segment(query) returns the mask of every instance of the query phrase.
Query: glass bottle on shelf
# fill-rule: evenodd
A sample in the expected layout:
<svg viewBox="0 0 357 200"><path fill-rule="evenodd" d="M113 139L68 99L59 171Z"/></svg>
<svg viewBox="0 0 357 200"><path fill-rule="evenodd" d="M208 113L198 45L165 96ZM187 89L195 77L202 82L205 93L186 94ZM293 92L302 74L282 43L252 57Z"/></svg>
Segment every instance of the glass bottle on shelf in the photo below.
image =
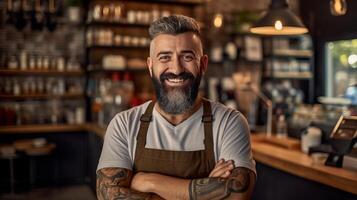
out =
<svg viewBox="0 0 357 200"><path fill-rule="evenodd" d="M287 124L285 118L285 117L283 114L279 116L276 128L277 137L282 138L288 137L287 136Z"/></svg>

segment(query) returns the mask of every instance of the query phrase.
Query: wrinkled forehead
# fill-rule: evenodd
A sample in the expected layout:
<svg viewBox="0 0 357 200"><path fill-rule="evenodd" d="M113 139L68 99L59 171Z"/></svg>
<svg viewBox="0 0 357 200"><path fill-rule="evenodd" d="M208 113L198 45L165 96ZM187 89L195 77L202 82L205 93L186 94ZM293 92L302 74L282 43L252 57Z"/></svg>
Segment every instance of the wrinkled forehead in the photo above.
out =
<svg viewBox="0 0 357 200"><path fill-rule="evenodd" d="M190 32L185 32L187 33L182 33L174 35L172 34L161 34L157 36L153 39L152 40L150 44L150 56L154 56L158 53L162 51L167 51L176 52L185 51L189 50L195 52L196 55L202 55L203 51L202 47L202 43L200 37L194 33Z"/></svg>

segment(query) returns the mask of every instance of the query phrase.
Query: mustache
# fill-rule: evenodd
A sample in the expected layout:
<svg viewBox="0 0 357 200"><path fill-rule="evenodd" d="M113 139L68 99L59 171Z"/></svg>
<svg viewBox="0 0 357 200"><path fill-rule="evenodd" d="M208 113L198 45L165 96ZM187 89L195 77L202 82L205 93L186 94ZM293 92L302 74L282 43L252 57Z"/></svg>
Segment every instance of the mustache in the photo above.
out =
<svg viewBox="0 0 357 200"><path fill-rule="evenodd" d="M193 80L195 79L194 75L192 73L186 72L181 72L181 73L177 75L178 74L170 73L164 73L160 75L160 81L163 81L167 79L180 79L187 80L185 79Z"/></svg>

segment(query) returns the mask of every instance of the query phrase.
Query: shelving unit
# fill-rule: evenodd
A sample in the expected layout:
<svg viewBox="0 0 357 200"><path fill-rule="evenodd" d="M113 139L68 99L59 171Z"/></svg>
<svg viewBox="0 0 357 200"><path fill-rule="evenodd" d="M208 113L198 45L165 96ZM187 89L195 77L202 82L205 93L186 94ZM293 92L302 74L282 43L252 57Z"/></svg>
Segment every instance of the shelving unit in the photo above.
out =
<svg viewBox="0 0 357 200"><path fill-rule="evenodd" d="M314 91L314 86L313 88L314 80L313 72L314 70L312 44L310 36L306 35L300 36L287 36L265 37L263 39L264 51L263 53L264 61L262 85L273 85L274 91L272 91L266 87L263 88L265 93L273 99L275 114L284 114L289 116L292 111L290 106L299 103L313 103Z"/></svg>
<svg viewBox="0 0 357 200"><path fill-rule="evenodd" d="M231 29L228 21L225 28L214 34L207 34L210 36L209 41L210 45L208 49L210 50L209 55L210 62L208 67L208 71L205 75L206 81L206 87L208 90L208 97L213 100L219 101L226 105L237 109L246 117L251 128L254 130L256 124L258 113L257 114L258 104L260 102L255 94L247 88L247 82L254 86L252 87L260 88L261 73L263 63L261 37L245 32L238 32ZM210 32L218 31L215 27L211 27ZM219 38L221 40L216 40L215 38Z"/></svg>
<svg viewBox="0 0 357 200"><path fill-rule="evenodd" d="M84 25L72 22L66 14L67 4L63 1L56 2L56 8L58 12L53 20L58 23L55 30L49 31L45 22L43 29L35 29L31 28L31 21L26 12L25 19L27 23L25 29L17 30L13 24L4 23L8 16L5 12L0 14L3 20L0 29L0 36L1 40L0 49L0 130L7 130L8 125L12 125L18 127L37 127L37 125L51 127L55 130L62 131L61 127L76 123L84 123L85 113L85 86L86 72L83 68L83 64L85 47L83 44L84 32ZM47 8L48 2L40 0L42 11L38 13L42 16ZM0 8L5 9L8 2L0 3ZM32 5L28 4L29 10Z"/></svg>

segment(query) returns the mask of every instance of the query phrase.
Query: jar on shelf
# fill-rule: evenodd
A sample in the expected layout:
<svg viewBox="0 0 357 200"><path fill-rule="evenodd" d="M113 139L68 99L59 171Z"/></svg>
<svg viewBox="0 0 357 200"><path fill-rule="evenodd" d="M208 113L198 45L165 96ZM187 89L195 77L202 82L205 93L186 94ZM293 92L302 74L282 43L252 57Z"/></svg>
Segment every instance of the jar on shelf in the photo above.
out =
<svg viewBox="0 0 357 200"><path fill-rule="evenodd" d="M18 69L18 61L16 56L15 55L11 55L13 56L10 56L7 62L7 65L8 69Z"/></svg>
<svg viewBox="0 0 357 200"><path fill-rule="evenodd" d="M35 69L36 65L36 56L34 55L30 55L29 58L29 63L28 61L29 65L28 68L31 69Z"/></svg>
<svg viewBox="0 0 357 200"><path fill-rule="evenodd" d="M28 66L27 59L27 54L23 49L20 53L20 69L22 70L26 70Z"/></svg>

